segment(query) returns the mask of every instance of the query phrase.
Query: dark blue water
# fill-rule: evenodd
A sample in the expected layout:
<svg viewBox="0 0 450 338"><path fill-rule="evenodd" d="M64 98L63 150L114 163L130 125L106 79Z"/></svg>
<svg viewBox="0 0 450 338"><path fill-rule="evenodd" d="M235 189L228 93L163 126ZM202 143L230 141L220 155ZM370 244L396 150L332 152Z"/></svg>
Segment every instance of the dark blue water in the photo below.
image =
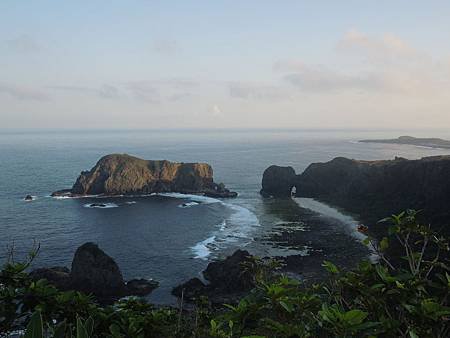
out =
<svg viewBox="0 0 450 338"><path fill-rule="evenodd" d="M196 275L204 269L209 259L223 255L238 247L244 247L259 253L270 254L271 247L254 241L279 223L280 217L269 212L259 194L262 173L270 164L291 165L299 172L312 162L326 161L338 156L362 159L385 159L400 156L411 158L449 153L449 151L408 146L356 143L359 138L396 137L406 132L394 131L265 131L4 131L0 132L0 262L4 262L7 256L7 247L14 244L16 256L21 258L32 247L33 241L40 242L41 249L34 266L69 265L76 247L87 241L94 241L118 262L126 278L141 277L154 278L162 283L150 298L157 302L172 302L169 291L175 285ZM163 159L188 162L207 162L213 166L215 181L223 182L240 196L232 200L200 199L192 197L162 196L102 199L100 203L109 203L110 208L87 208L87 204L99 201L97 199L55 199L48 197L52 191L70 187L81 171L91 168L101 156L111 153L127 153L147 159ZM414 136L429 136L450 137L444 132L436 133L414 132ZM31 202L24 202L23 197L29 193L37 198ZM188 207L182 207L188 201Z"/></svg>

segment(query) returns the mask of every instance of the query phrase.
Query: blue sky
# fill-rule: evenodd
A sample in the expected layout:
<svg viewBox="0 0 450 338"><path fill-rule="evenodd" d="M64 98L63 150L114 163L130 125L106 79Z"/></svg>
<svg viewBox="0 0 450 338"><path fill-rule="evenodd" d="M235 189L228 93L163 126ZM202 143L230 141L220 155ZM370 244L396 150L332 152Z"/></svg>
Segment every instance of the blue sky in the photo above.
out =
<svg viewBox="0 0 450 338"><path fill-rule="evenodd" d="M216 127L293 128L383 127L388 119L393 127L450 127L450 100L448 96L450 72L450 1L148 1L144 0L112 1L33 1L1 0L0 5L0 115L3 127L181 128L186 127L212 128Z"/></svg>

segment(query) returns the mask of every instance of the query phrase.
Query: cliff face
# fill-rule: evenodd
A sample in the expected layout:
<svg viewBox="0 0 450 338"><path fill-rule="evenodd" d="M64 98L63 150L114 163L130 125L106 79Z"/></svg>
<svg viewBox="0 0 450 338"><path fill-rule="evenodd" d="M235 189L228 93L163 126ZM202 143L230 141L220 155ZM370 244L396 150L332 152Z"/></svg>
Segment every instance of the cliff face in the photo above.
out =
<svg viewBox="0 0 450 338"><path fill-rule="evenodd" d="M54 195L66 193L74 195L97 195L144 194L166 192L195 193L204 193L220 197L233 197L234 193L213 182L213 171L210 165L203 163L178 163L166 161L153 161L145 160L125 154L113 154L102 157L91 170L82 172L70 191L63 191L55 192Z"/></svg>
<svg viewBox="0 0 450 338"><path fill-rule="evenodd" d="M365 221L374 222L393 213L397 213L409 208L421 210L424 217L434 224L444 224L450 220L450 156L425 157L419 160L409 160L398 158L394 160L378 161L361 161L342 158L336 158L328 162L311 164L302 174L298 175L291 183L296 189L296 196L315 198L359 215ZM285 178L279 178L280 186L285 186Z"/></svg>

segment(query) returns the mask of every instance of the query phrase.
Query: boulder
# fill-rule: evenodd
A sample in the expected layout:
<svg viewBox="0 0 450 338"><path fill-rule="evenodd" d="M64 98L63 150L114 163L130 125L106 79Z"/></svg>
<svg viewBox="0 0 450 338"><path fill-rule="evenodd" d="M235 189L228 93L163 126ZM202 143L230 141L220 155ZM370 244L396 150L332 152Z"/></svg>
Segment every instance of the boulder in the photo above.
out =
<svg viewBox="0 0 450 338"><path fill-rule="evenodd" d="M71 285L70 270L66 267L53 267L51 268L39 268L34 270L29 274L31 278L35 281L42 279L46 279L49 283L61 290L66 290L70 289Z"/></svg>
<svg viewBox="0 0 450 338"><path fill-rule="evenodd" d="M172 294L180 299L183 296L184 299L189 300L193 300L206 293L207 292L207 288L205 284L198 278L193 278L188 281L174 288L173 287Z"/></svg>
<svg viewBox="0 0 450 338"><path fill-rule="evenodd" d="M82 172L71 189L65 189L54 192L51 196L62 196L107 195L112 196L116 195L145 194L170 192L204 194L217 197L235 197L237 194L228 190L222 185L216 184L213 180L213 171L211 166L205 163L179 163L162 160L145 160L125 154L111 154L101 158L91 170Z"/></svg>
<svg viewBox="0 0 450 338"><path fill-rule="evenodd" d="M296 181L296 173L292 167L284 167L280 166L272 165L265 170L263 174L261 194L264 196L283 197L290 197L291 193Z"/></svg>
<svg viewBox="0 0 450 338"><path fill-rule="evenodd" d="M126 283L126 294L130 295L143 296L144 296L150 293L159 286L159 283L153 280L141 279L132 279Z"/></svg>
<svg viewBox="0 0 450 338"><path fill-rule="evenodd" d="M203 272L203 276L210 283L206 285L198 278L194 278L176 287L172 290L172 294L180 298L183 291L185 300L192 300L203 295L208 297L211 302L220 304L233 302L246 293L251 290L254 286L253 274L245 265L252 262L252 256L246 251L238 250L223 260L221 260L209 263L207 267Z"/></svg>
<svg viewBox="0 0 450 338"><path fill-rule="evenodd" d="M126 287L120 270L116 262L94 243L89 242L84 244L77 249L72 262L72 268L70 273L72 286L75 289L101 297L120 295L126 294Z"/></svg>

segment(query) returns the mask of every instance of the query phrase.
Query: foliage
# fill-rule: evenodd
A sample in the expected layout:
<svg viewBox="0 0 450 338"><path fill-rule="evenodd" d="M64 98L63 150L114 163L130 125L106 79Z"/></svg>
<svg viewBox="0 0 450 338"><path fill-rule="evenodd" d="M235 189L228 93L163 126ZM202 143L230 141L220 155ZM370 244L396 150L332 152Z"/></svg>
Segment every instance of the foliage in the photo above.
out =
<svg viewBox="0 0 450 338"><path fill-rule="evenodd" d="M212 309L206 298L199 299L192 310L184 311L168 307L158 308L137 298L123 299L110 306L102 307L91 297L74 291L60 292L44 280L31 281L25 271L29 263L7 263L0 273L0 332L9 332L26 327L25 337L220 337L421 337L450 337L450 309L449 305L450 273L448 263L448 240L416 221L416 211L407 211L384 220L390 224L389 236L378 241L369 237L366 241L379 256L379 263L362 262L352 271L342 271L331 262L324 262L323 266L329 273L329 278L321 284L307 285L276 272L276 262L255 259L248 268L253 272L256 287L245 297L235 304L228 304L219 309ZM389 249L394 241L400 244L404 253L401 259L389 256Z"/></svg>

